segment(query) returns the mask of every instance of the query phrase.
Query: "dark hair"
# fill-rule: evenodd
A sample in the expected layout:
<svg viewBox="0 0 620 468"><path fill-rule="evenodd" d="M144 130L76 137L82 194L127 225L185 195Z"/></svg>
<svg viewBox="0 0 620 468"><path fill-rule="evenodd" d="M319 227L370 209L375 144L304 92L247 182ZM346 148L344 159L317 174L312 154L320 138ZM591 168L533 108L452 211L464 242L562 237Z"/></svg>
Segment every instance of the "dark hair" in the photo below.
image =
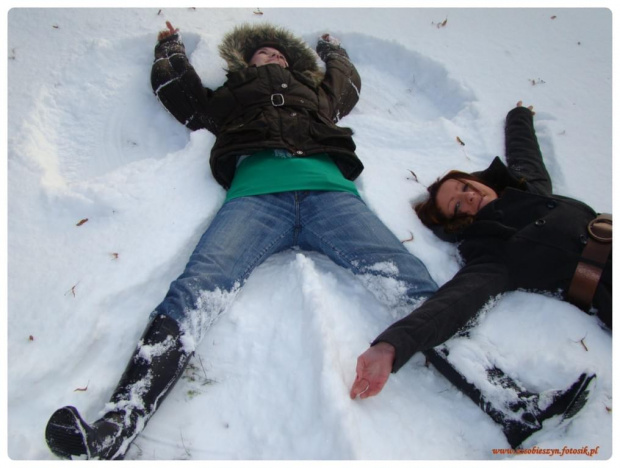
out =
<svg viewBox="0 0 620 468"><path fill-rule="evenodd" d="M454 179L461 180L472 180L487 185L482 179L472 174L456 170L452 170L444 176L438 179L426 189L429 195L427 199L414 205L414 209L424 225L431 228L435 226L443 226L445 232L450 233L454 233L462 230L473 222L474 216L465 214L457 216L453 218L449 218L442 213L436 203L437 193L444 182Z"/></svg>

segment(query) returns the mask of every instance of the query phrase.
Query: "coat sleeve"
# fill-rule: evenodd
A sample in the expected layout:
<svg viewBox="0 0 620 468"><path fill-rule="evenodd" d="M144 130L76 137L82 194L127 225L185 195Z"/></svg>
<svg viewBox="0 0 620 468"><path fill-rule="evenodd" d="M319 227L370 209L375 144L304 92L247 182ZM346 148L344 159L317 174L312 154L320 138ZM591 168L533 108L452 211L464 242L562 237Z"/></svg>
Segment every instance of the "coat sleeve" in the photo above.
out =
<svg viewBox="0 0 620 468"><path fill-rule="evenodd" d="M541 195L550 195L552 191L552 182L544 163L534 128L533 114L527 107L516 107L509 112L506 118L505 131L506 160L508 166L515 176L524 178L528 185L528 190Z"/></svg>
<svg viewBox="0 0 620 468"><path fill-rule="evenodd" d="M187 58L184 45L177 33L159 41L155 48L155 58L151 73L151 83L154 93L170 113L180 122L191 130L205 128L217 135L217 122L207 117L206 112L209 101L213 93L210 89L203 87L199 77Z"/></svg>
<svg viewBox="0 0 620 468"><path fill-rule="evenodd" d="M373 341L372 346L382 341L392 344L396 351L392 372L396 372L417 352L425 351L441 344L453 336L469 322L492 299L509 289L509 273L504 264L487 256L487 260L480 260L467 265L418 308L402 319L391 325Z"/></svg>
<svg viewBox="0 0 620 468"><path fill-rule="evenodd" d="M351 62L345 49L339 47L331 50L327 53L322 55L326 65L326 71L325 76L320 86L320 92L327 98L328 106L326 113L334 123L337 123L340 119L349 114L357 103L359 99L361 88L361 79L359 74L352 62Z"/></svg>

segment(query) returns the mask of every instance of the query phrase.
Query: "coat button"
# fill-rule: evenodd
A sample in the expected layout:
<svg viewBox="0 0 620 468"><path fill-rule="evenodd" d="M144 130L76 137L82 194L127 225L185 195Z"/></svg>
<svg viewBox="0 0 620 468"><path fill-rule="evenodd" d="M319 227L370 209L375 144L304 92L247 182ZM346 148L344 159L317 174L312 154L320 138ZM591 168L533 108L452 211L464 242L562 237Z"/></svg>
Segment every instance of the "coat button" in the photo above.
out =
<svg viewBox="0 0 620 468"><path fill-rule="evenodd" d="M535 223L535 224L537 227L541 227L545 225L546 224L546 220L544 219L538 219Z"/></svg>
<svg viewBox="0 0 620 468"><path fill-rule="evenodd" d="M281 86L282 88L286 88L289 86L285 83L282 83Z"/></svg>
<svg viewBox="0 0 620 468"><path fill-rule="evenodd" d="M296 153L295 154L299 155L303 155L303 151L299 150L298 150L294 152Z"/></svg>
<svg viewBox="0 0 620 468"><path fill-rule="evenodd" d="M292 112L290 115L292 116L290 117L294 117L298 115L297 114L296 112Z"/></svg>

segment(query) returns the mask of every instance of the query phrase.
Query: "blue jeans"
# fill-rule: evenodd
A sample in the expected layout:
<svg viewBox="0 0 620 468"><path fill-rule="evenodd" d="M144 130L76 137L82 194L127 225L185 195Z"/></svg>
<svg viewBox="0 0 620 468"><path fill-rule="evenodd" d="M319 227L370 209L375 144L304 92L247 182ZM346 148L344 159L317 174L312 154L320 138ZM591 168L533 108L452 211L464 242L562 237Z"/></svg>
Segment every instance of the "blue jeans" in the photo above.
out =
<svg viewBox="0 0 620 468"><path fill-rule="evenodd" d="M304 191L300 192L286 192L232 199L223 205L198 243L183 273L171 285L166 297L152 314L163 313L175 319L199 341L202 334L229 304L237 291L255 268L271 255L295 247L324 254L337 264L361 276L382 276L398 282L399 290L412 305L433 293L438 288L423 263L410 253L359 197L347 192Z"/></svg>

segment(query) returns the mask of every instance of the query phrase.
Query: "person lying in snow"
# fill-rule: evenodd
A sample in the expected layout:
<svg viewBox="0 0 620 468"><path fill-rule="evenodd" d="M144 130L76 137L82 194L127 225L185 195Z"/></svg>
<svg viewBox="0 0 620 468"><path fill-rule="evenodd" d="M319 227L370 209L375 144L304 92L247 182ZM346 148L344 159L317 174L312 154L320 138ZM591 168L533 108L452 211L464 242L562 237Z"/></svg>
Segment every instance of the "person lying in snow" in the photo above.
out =
<svg viewBox="0 0 620 468"><path fill-rule="evenodd" d="M360 96L361 80L345 49L328 33L319 38L316 51L325 64L325 72L319 70L316 54L300 39L283 29L264 24L239 26L225 36L218 50L228 65L227 81L215 91L205 87L189 62L179 32L170 24L159 34L151 77L153 91L170 113L191 130L207 129L217 137L209 160L214 179L227 190L226 200L195 248L182 275L172 283L164 301L153 311L150 321L102 417L89 425L72 406L61 408L52 415L46 429L46 440L53 453L62 458L81 457L120 460L179 378L201 337L229 303L253 270L271 255L294 247L323 254L355 274L388 276L406 287L403 300L412 308L438 288L421 261L412 255L361 199L353 182L363 170L350 129L335 124L352 111ZM377 265L387 262L394 266L390 275Z"/></svg>
<svg viewBox="0 0 620 468"><path fill-rule="evenodd" d="M492 299L502 293L519 289L550 292L598 317L608 328L612 329L612 260L611 251L612 229L611 215L597 213L590 207L580 201L553 194L551 180L544 164L534 128L532 107L523 107L521 101L506 116L505 137L507 167L497 157L486 170L471 174L452 171L428 187L428 199L416 205L415 209L423 223L443 239L459 243L459 251L465 263L464 267L431 298L410 314L387 328L358 359L355 379L349 396L365 398L376 395L382 390L392 372L397 372L417 351L435 355L434 348L450 338L469 321Z"/></svg>

